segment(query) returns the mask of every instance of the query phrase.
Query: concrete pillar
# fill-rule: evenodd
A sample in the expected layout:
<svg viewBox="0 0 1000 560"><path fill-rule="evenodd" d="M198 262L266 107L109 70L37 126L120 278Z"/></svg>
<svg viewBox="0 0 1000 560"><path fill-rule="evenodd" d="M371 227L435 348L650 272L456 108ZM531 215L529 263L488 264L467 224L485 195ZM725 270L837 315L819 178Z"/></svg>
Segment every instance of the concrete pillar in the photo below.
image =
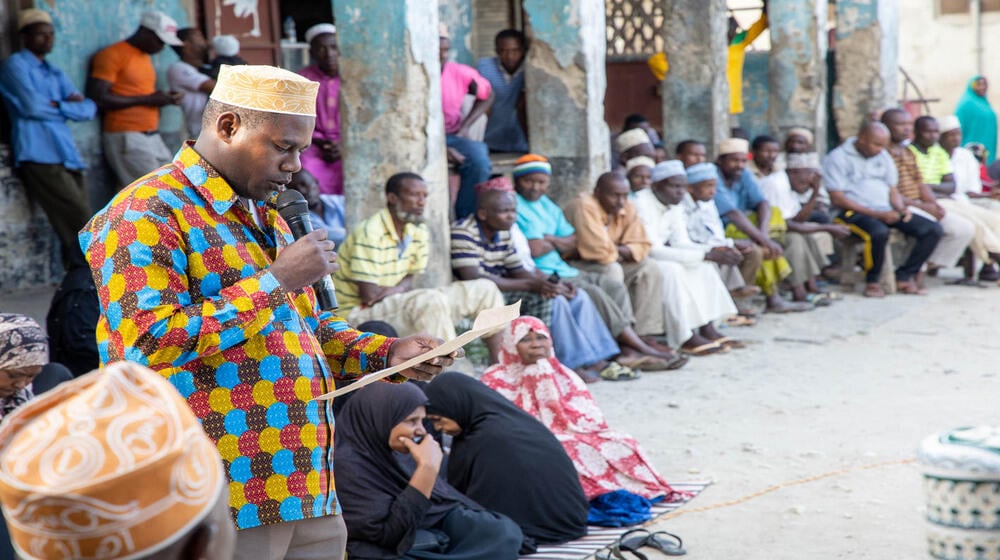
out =
<svg viewBox="0 0 1000 560"><path fill-rule="evenodd" d="M422 0L378 0L363 2L336 2L334 8L338 30L340 51L342 139L344 156L346 216L349 227L385 207L384 183L392 174L404 171L416 172L424 177L430 190L426 214L432 247L446 247L450 244L448 190L444 127L441 105L440 70L438 39L439 22L437 2ZM432 251L428 270L420 280L421 285L443 285L451 278L448 251Z"/></svg>
<svg viewBox="0 0 1000 560"><path fill-rule="evenodd" d="M768 122L771 129L781 139L790 127L804 127L814 131L818 151L824 152L826 136L826 104L827 0L770 0L768 14L771 36L771 49L768 68L769 88Z"/></svg>
<svg viewBox="0 0 1000 560"><path fill-rule="evenodd" d="M868 113L897 105L898 77L898 0L838 0L836 4L836 84L834 90L834 109L838 132L843 139L854 135Z"/></svg>
<svg viewBox="0 0 1000 560"><path fill-rule="evenodd" d="M604 0L524 0L524 13L530 24L531 44L525 64L528 125L531 150L550 159L553 169L552 185L549 195L559 202L564 202L581 192L592 190L598 176L610 168L610 151L609 132L604 120L606 27Z"/></svg>
<svg viewBox="0 0 1000 560"><path fill-rule="evenodd" d="M725 0L663 0L665 7L664 37L669 69L663 84L664 141L672 155L673 148L678 142L688 139L705 141L711 159L719 142L729 136L729 90L726 75L727 53L726 37L727 27L727 8Z"/></svg>

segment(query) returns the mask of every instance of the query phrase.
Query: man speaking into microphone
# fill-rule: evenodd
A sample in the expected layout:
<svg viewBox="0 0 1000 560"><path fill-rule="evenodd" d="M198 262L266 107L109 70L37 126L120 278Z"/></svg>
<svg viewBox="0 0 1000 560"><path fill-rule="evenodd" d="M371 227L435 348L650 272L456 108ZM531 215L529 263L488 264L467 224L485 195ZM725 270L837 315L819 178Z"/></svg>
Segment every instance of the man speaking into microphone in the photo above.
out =
<svg viewBox="0 0 1000 560"><path fill-rule="evenodd" d="M238 530L236 557L262 559L342 558L347 536L333 487L333 418L329 404L311 400L333 388L333 380L352 378L403 361L439 344L438 340L423 334L397 339L356 331L341 318L318 306L312 285L337 270L334 246L323 231L313 231L296 240L275 207L276 192L300 169L300 155L310 144L314 126L318 84L293 73L267 66L224 66L204 112L201 136L185 145L171 163L153 171L120 192L81 232L80 239L98 288L102 311L96 334L103 364L126 359L146 365L165 376L188 402L222 455L230 481L230 509ZM428 380L451 362L448 357L414 367L405 377Z"/></svg>

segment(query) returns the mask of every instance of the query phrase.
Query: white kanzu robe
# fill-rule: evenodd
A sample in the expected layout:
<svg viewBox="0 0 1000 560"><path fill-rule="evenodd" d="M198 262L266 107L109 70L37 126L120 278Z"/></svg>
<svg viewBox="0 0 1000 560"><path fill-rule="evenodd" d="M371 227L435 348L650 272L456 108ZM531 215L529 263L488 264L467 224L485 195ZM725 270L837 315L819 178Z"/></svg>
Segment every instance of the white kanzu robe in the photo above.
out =
<svg viewBox="0 0 1000 560"><path fill-rule="evenodd" d="M711 246L693 243L688 235L685 211L681 205L667 206L660 202L651 189L645 189L636 194L636 208L652 245L649 257L655 260L661 268L664 278L663 289L668 345L678 347L692 336L692 331L706 324L737 313L736 307L715 266L704 258Z"/></svg>

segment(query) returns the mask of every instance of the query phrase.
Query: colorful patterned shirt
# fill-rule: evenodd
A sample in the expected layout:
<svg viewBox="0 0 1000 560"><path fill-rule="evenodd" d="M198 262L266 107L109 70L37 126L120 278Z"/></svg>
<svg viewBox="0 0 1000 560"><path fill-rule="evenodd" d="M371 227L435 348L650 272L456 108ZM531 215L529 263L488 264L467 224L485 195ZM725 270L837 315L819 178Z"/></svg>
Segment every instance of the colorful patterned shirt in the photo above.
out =
<svg viewBox="0 0 1000 560"><path fill-rule="evenodd" d="M393 339L353 330L344 320L318 308L311 287L294 293L284 290L268 268L280 250L294 240L285 222L278 217L273 200L253 204L261 228L225 180L189 146L180 151L175 161L143 177L121 192L85 226L80 238L97 284L103 312L96 333L103 364L124 359L144 364L164 375L185 398L217 445L230 477L230 507L238 528L242 529L339 513L333 485L333 418L329 404L311 400L333 388L332 378L348 378L383 368Z"/></svg>

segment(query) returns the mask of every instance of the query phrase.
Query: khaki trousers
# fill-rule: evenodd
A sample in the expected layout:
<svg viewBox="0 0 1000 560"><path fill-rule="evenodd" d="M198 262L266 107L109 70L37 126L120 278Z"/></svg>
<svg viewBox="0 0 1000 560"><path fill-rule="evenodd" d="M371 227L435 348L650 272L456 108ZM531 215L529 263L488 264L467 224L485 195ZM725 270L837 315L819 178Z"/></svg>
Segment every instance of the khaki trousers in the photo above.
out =
<svg viewBox="0 0 1000 560"><path fill-rule="evenodd" d="M617 263L604 264L586 261L574 261L569 263L581 272L581 279L588 283L598 286L608 295L621 310L627 321L630 317L637 335L659 335L665 332L665 319L663 315L663 280L661 271L654 261L648 258L638 263ZM616 337L621 333L609 324L609 328Z"/></svg>
<svg viewBox="0 0 1000 560"><path fill-rule="evenodd" d="M978 259L984 263L993 263L990 253L1000 253L1000 212L996 212L970 202L950 199L940 199L939 203L947 212L956 214L972 222L975 227L975 232L969 247Z"/></svg>
<svg viewBox="0 0 1000 560"><path fill-rule="evenodd" d="M447 340L456 338L455 323L465 318L471 318L483 310L505 305L504 297L495 284L486 278L467 281L457 281L441 288L417 289L388 297L367 308L357 307L350 311L347 318L350 323L355 325L366 321L379 320L391 324L403 336L421 333Z"/></svg>
<svg viewBox="0 0 1000 560"><path fill-rule="evenodd" d="M267 560L344 560L347 540L347 530L342 515L321 517L258 527L238 531L234 558L240 559Z"/></svg>
<svg viewBox="0 0 1000 560"><path fill-rule="evenodd" d="M105 158L119 180L119 189L127 186L139 178L170 162L171 154L158 133L147 134L143 132L104 132L102 139Z"/></svg>
<svg viewBox="0 0 1000 560"><path fill-rule="evenodd" d="M810 278L819 275L822 270L828 263L827 258L821 249L816 234L806 234L788 231L785 238L784 255L793 269L787 280L793 285L802 285Z"/></svg>

